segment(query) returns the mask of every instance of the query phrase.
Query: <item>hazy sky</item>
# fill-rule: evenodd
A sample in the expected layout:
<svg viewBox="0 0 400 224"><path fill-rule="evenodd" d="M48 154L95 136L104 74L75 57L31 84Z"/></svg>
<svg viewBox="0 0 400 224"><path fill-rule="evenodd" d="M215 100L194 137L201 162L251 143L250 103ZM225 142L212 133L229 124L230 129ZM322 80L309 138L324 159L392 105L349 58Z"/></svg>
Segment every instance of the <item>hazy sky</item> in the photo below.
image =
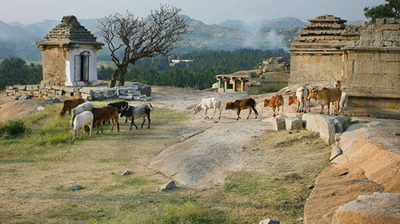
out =
<svg viewBox="0 0 400 224"><path fill-rule="evenodd" d="M364 7L380 5L386 1L382 0L109 0L105 1L99 0L0 0L0 20L7 23L14 22L18 22L26 24L42 21L46 19L61 20L64 15L74 15L79 19L101 18L110 14L119 13L124 13L127 9L138 16L143 17L149 14L151 9L158 9L160 3L177 7L182 9L181 14L187 15L197 20L200 20L208 24L218 23L230 19L248 21L289 17L296 17L304 22L319 15L326 14L330 14L348 20L366 20L363 14Z"/></svg>

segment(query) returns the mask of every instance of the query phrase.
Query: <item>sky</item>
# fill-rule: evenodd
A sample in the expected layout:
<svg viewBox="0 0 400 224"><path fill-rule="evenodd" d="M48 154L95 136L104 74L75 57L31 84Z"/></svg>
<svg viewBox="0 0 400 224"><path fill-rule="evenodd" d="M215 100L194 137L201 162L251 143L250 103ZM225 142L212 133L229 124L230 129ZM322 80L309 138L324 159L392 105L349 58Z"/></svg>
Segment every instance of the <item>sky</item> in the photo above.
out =
<svg viewBox="0 0 400 224"><path fill-rule="evenodd" d="M101 0L0 0L0 20L7 23L18 22L25 24L40 22L46 19L58 20L61 21L62 17L68 15L75 15L78 19L98 19L116 13L124 13L128 10L137 16L144 17L150 14L151 10L159 8L160 4L165 4L182 9L181 13L194 19L199 20L207 24L213 24L230 20L240 20L249 22L259 20L265 20L289 17L295 17L306 23L308 19L312 19L319 15L328 14L350 21L359 20L367 20L362 13L365 7L377 6L386 2L383 0L194 0L109 0L105 1Z"/></svg>

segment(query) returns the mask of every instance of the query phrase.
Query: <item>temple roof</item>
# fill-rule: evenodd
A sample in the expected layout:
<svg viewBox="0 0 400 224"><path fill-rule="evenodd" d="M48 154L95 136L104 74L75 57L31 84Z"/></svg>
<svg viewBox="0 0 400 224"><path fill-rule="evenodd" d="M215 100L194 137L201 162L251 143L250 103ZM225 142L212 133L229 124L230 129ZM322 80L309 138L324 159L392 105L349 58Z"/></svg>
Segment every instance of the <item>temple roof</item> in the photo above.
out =
<svg viewBox="0 0 400 224"><path fill-rule="evenodd" d="M36 44L41 45L48 45L69 44L84 44L101 45L105 44L96 41L97 38L92 34L83 26L79 22L75 16L64 16L62 19L61 24L58 25L52 30L44 37L44 40Z"/></svg>

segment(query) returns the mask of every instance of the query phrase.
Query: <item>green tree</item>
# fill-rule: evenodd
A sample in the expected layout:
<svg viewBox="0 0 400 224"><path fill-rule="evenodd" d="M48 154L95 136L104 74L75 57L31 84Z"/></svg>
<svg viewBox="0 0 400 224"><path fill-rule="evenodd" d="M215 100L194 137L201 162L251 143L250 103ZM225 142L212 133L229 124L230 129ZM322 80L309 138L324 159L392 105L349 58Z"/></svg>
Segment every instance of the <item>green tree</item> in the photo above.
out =
<svg viewBox="0 0 400 224"><path fill-rule="evenodd" d="M400 7L400 0L384 0L387 2L384 4L373 7L365 7L364 10L364 14L366 18L370 18L372 23L375 23L377 18L392 17L400 17L400 11L399 13Z"/></svg>

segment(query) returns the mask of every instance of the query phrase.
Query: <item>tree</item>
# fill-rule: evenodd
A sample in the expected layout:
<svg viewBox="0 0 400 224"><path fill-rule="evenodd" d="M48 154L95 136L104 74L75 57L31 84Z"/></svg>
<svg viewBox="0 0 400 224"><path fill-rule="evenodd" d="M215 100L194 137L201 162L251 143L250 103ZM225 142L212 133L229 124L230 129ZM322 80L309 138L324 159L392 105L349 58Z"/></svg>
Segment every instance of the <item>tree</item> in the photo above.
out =
<svg viewBox="0 0 400 224"><path fill-rule="evenodd" d="M399 13L400 7L400 0L385 0L387 3L373 7L369 8L370 7L365 7L364 10L364 14L366 18L371 18L371 23L375 23L377 18L392 17L400 17L400 11Z"/></svg>
<svg viewBox="0 0 400 224"><path fill-rule="evenodd" d="M125 81L125 76L129 64L135 64L138 59L149 57L153 57L159 55L165 55L172 50L183 34L188 33L188 26L184 20L178 14L181 10L177 8L164 5L160 5L160 9L156 10L152 10L150 15L146 18L138 18L128 11L124 14L116 13L99 20L99 29L103 32L103 36L111 53L111 58L117 67L113 73L110 87L114 87L119 76L119 86L123 86Z"/></svg>

